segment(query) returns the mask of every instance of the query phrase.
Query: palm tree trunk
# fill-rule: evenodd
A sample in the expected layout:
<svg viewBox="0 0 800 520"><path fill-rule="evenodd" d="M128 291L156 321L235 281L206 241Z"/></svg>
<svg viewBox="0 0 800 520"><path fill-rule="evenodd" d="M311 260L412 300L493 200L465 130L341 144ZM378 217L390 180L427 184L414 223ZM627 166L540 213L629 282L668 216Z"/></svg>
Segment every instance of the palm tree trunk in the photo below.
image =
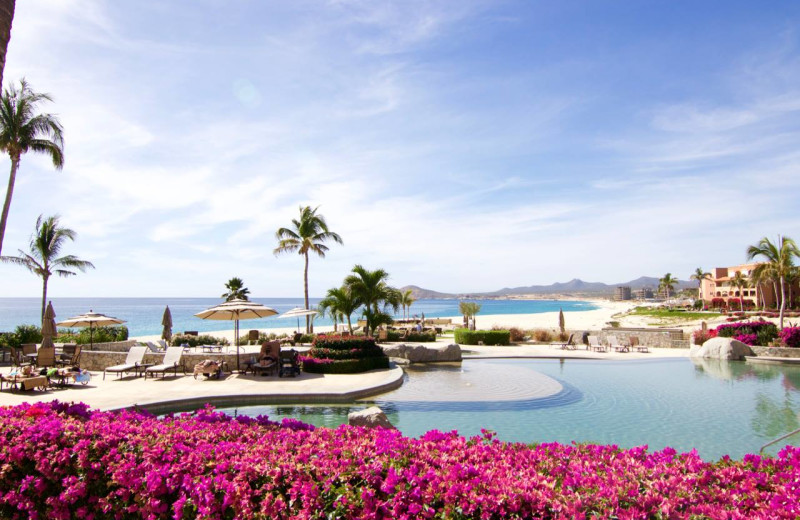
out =
<svg viewBox="0 0 800 520"><path fill-rule="evenodd" d="M5 63L8 44L10 40L10 35L15 8L15 0L0 0L0 85L2 85L3 73ZM0 242L2 242L0 234Z"/></svg>
<svg viewBox="0 0 800 520"><path fill-rule="evenodd" d="M309 309L308 283L308 271L309 259L308 252L305 252L304 255L305 264L304 271L304 295L305 309ZM310 322L310 316L306 315L306 334L310 333L309 332Z"/></svg>
<svg viewBox="0 0 800 520"><path fill-rule="evenodd" d="M784 277L782 276L780 277L781 297L781 301L779 315L779 325L780 329L783 329L784 310L785 306L785 294Z"/></svg>
<svg viewBox="0 0 800 520"><path fill-rule="evenodd" d="M353 332L353 330L351 322L351 315L349 314L347 315L348 329L351 335Z"/></svg>
<svg viewBox="0 0 800 520"><path fill-rule="evenodd" d="M46 306L47 292L48 276L44 275L43 278L43 290L42 295L41 316L41 320L43 323Z"/></svg>
<svg viewBox="0 0 800 520"><path fill-rule="evenodd" d="M773 280L772 283L775 296L776 304L776 308L778 308L779 302L778 286L775 280Z"/></svg>
<svg viewBox="0 0 800 520"><path fill-rule="evenodd" d="M0 254L2 254L2 245L12 198L16 175L18 168L20 159L18 158L12 158L11 167L7 190L2 212L0 216Z"/></svg>
<svg viewBox="0 0 800 520"><path fill-rule="evenodd" d="M743 306L744 297L743 292L743 287L740 286L739 288L740 296L740 311L742 312L744 311Z"/></svg>

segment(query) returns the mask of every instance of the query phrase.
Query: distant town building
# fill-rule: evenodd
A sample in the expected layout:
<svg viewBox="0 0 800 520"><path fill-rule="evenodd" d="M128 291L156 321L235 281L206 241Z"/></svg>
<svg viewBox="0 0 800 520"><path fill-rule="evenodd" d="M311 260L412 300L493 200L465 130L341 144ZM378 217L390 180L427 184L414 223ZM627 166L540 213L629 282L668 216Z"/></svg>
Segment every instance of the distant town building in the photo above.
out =
<svg viewBox="0 0 800 520"><path fill-rule="evenodd" d="M749 281L753 271L759 264L755 262L728 267L716 267L711 272L711 277L703 280L700 289L700 296L706 302L710 302L715 298L721 298L727 303L730 298L743 298L746 306L748 301L753 305L757 306L776 307L778 299L776 295L775 286L770 281L756 285ZM748 280L748 284L741 289L731 284L731 281L737 272L741 272ZM787 301L791 293L795 297L800 291L796 281L790 289L787 284L786 291Z"/></svg>
<svg viewBox="0 0 800 520"><path fill-rule="evenodd" d="M638 300L645 300L654 298L654 292L652 288L648 287L643 287L636 290L635 293L635 298Z"/></svg>
<svg viewBox="0 0 800 520"><path fill-rule="evenodd" d="M614 296L614 300L622 301L623 300L631 300L631 286L618 286L615 290Z"/></svg>

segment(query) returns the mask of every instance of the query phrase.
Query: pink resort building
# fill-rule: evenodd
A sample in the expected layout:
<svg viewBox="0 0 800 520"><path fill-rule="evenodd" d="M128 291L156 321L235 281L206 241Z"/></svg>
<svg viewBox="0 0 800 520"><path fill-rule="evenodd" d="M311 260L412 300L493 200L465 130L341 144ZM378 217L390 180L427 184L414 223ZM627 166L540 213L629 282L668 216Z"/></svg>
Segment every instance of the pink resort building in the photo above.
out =
<svg viewBox="0 0 800 520"><path fill-rule="evenodd" d="M760 284L756 286L751 283L741 289L733 285L731 281L737 272L741 272L749 280L750 276L758 263L750 263L727 267L718 267L711 270L711 277L702 281L701 288L701 298L706 302L710 302L715 298L722 298L727 303L730 298L743 298L746 306L748 300L756 306L776 307L777 298L774 285L770 282ZM800 291L795 281L791 289L792 297L796 298ZM789 289L787 285L787 304L789 300Z"/></svg>

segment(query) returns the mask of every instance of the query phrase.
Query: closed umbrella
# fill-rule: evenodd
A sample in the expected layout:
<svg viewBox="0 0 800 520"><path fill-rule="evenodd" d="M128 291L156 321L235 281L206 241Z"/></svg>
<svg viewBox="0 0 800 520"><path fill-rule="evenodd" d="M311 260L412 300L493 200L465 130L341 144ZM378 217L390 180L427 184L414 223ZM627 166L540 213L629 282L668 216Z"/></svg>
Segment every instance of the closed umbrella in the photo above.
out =
<svg viewBox="0 0 800 520"><path fill-rule="evenodd" d="M126 321L117 318L104 315L90 310L89 313L70 318L56 324L57 326L64 327L90 327L90 350L93 346L93 330L95 327L122 324Z"/></svg>
<svg viewBox="0 0 800 520"><path fill-rule="evenodd" d="M51 302L48 303L42 324L42 340L41 347L54 347L53 339L57 334L57 329L55 321L55 313Z"/></svg>
<svg viewBox="0 0 800 520"><path fill-rule="evenodd" d="M171 311L167 305L162 318L162 325L163 327L161 337L169 344L171 340L172 336L172 328L173 324L172 320Z"/></svg>
<svg viewBox="0 0 800 520"><path fill-rule="evenodd" d="M315 310L311 310L297 307L285 313L280 316L282 318L297 317L297 330L300 331L300 326L299 317L304 316L315 316L319 312Z"/></svg>
<svg viewBox="0 0 800 520"><path fill-rule="evenodd" d="M235 299L210 308L194 315L202 319L233 321L235 322L234 329L237 358L237 371L240 370L239 335L239 321L247 319L255 319L278 315L277 311L262 304L245 300Z"/></svg>

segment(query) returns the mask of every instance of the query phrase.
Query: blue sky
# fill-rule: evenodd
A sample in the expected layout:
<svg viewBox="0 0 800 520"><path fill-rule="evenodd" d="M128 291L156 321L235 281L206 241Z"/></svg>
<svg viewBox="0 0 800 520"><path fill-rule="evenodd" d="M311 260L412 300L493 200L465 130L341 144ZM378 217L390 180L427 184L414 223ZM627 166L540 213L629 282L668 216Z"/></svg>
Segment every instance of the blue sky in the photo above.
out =
<svg viewBox="0 0 800 520"><path fill-rule="evenodd" d="M340 282L354 264L388 269L395 285L414 284L451 293L580 279L610 283L669 272L686 279L694 268L741 263L747 245L779 232L799 239L800 4L796 2L490 1L313 1L195 0L191 2L52 0L18 1L5 73L6 82L24 77L38 90L51 93L66 134L66 168L56 173L43 157L23 157L4 246L5 255L25 246L37 215L58 213L80 236L68 251L95 262L96 272L50 282L52 296L215 296L229 277L241 276L256 296L296 296L302 293L302 259L273 256L274 232L297 214L299 204L317 205L346 243L311 264L311 294L317 296ZM0 266L0 296L36 296L40 290L39 279L13 266ZM0 159L0 173L11 163Z"/></svg>

